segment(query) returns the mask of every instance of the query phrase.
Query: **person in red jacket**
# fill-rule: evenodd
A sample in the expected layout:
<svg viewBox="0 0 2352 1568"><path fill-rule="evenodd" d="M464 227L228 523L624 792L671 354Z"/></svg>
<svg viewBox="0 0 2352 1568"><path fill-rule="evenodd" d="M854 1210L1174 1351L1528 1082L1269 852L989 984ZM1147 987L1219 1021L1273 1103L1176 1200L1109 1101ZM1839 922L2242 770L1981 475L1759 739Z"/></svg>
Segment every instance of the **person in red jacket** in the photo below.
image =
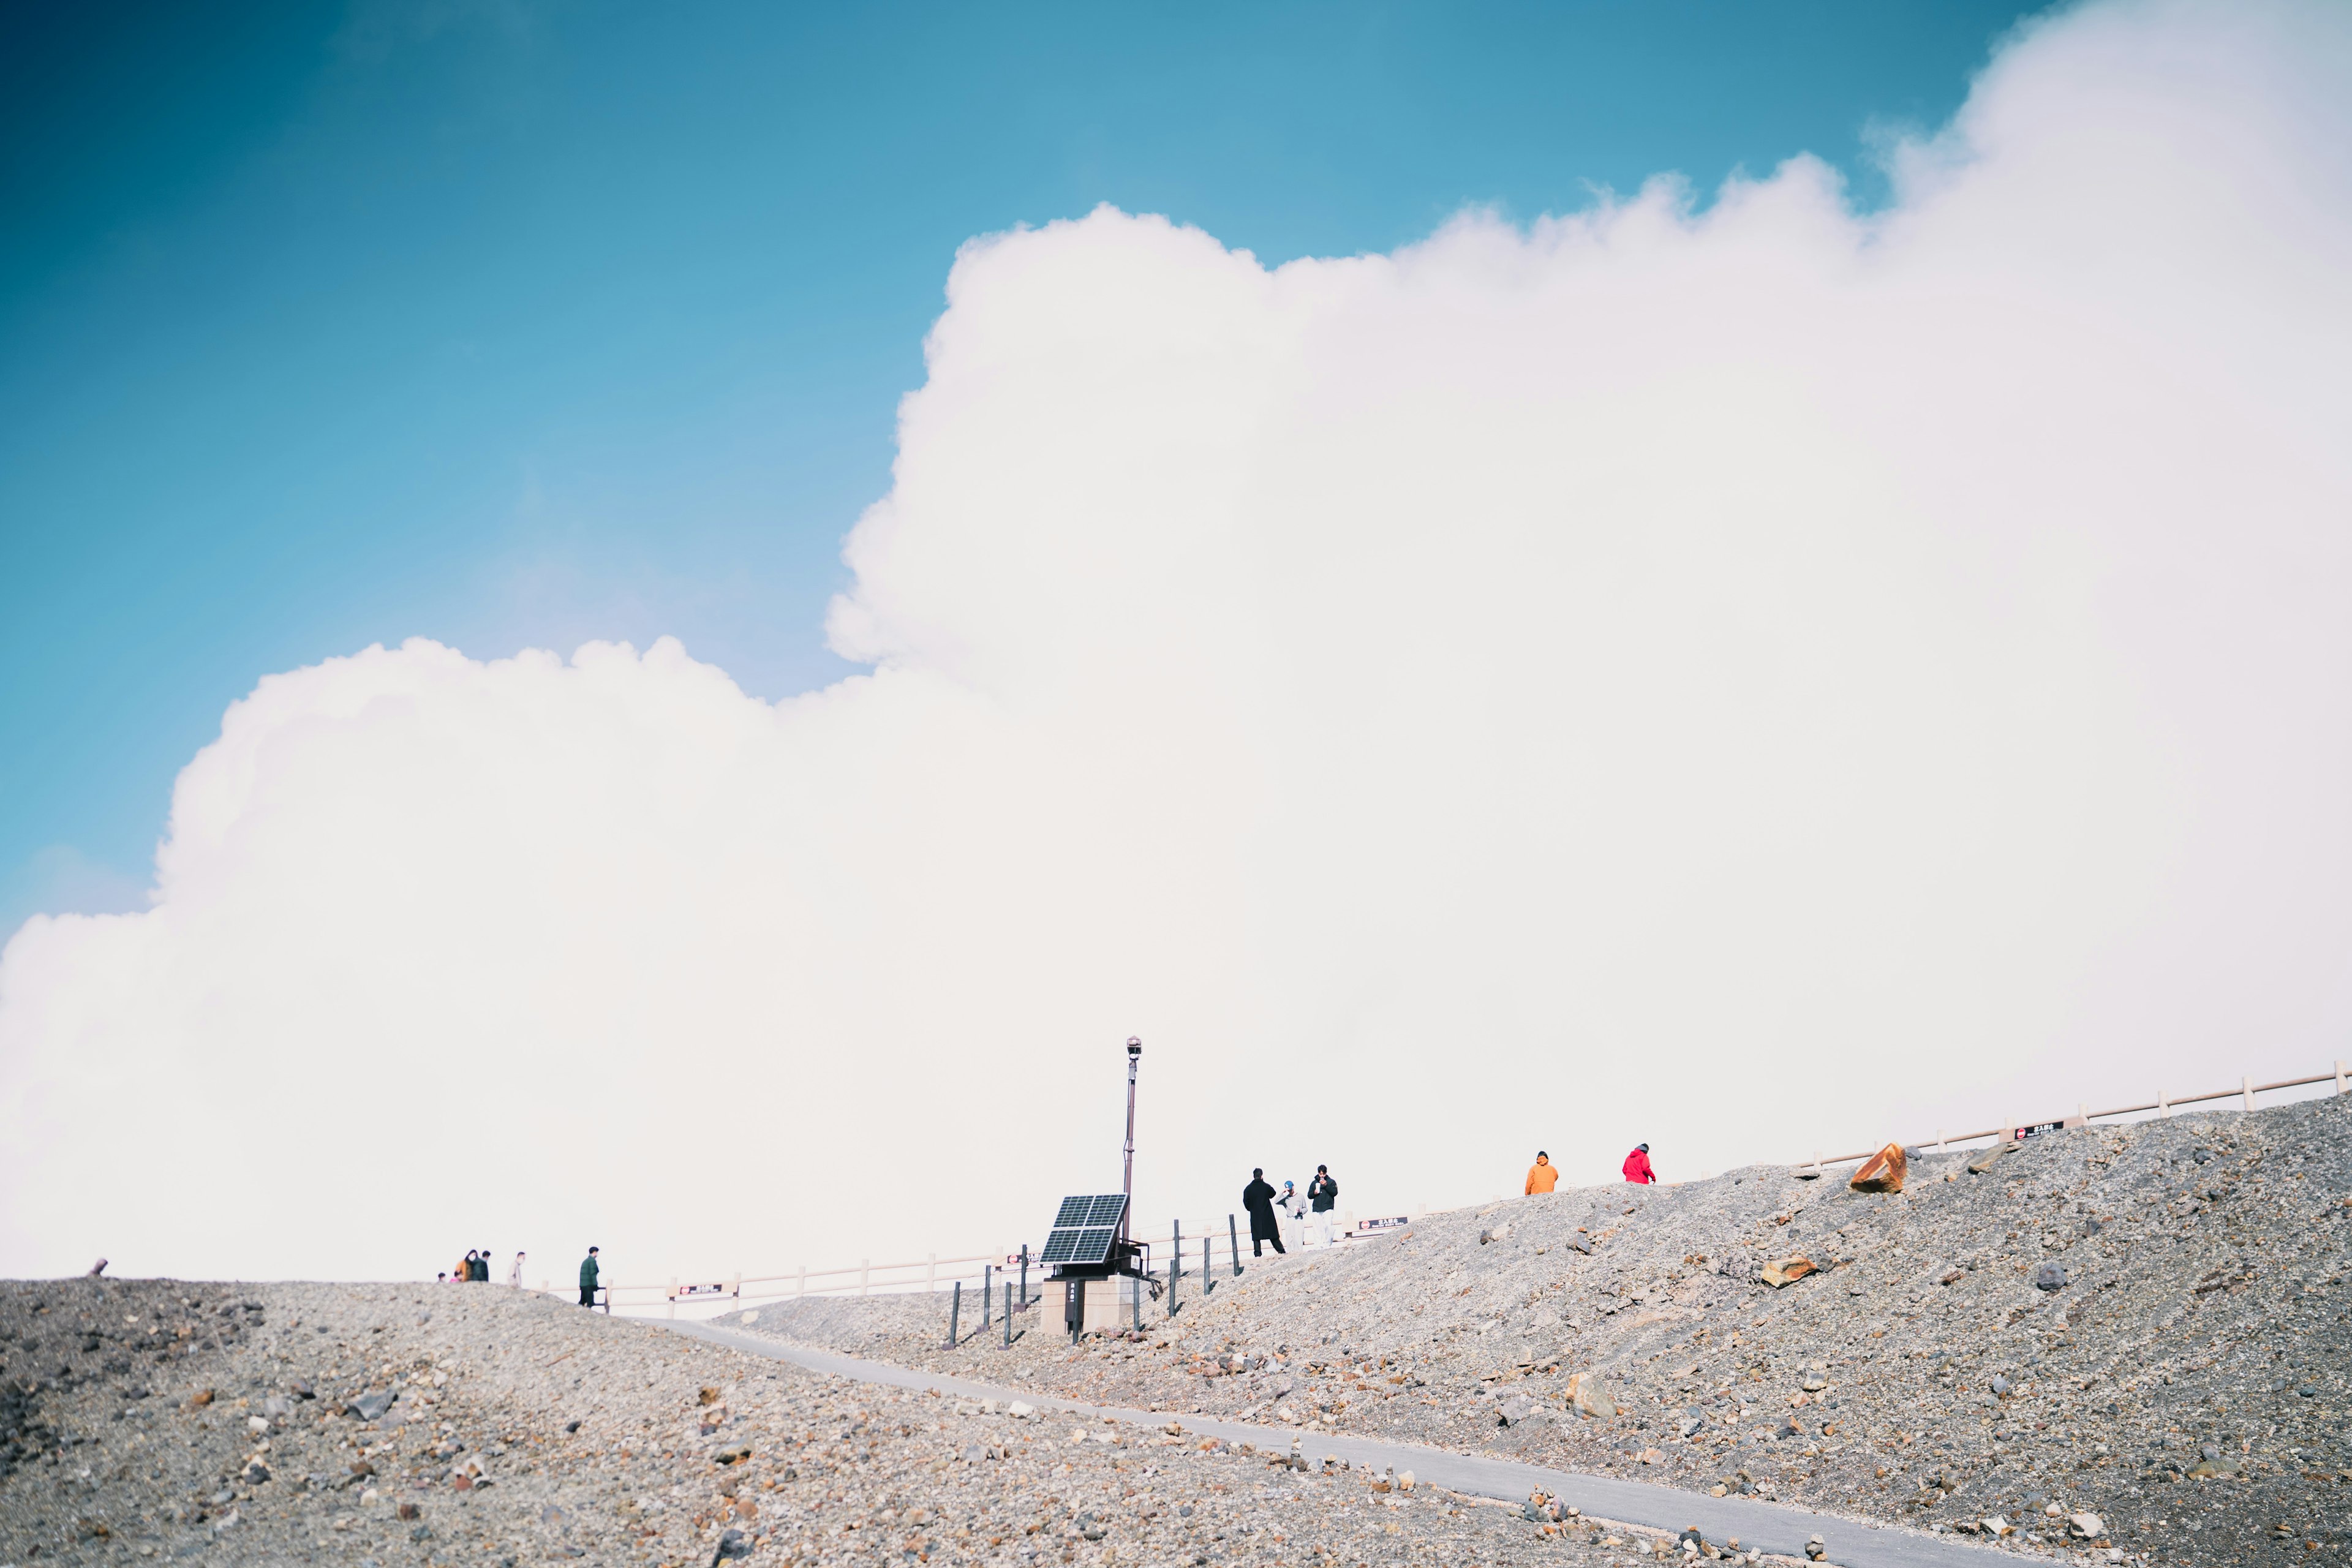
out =
<svg viewBox="0 0 2352 1568"><path fill-rule="evenodd" d="M1648 1158L1648 1144L1643 1143L1628 1155L1622 1166L1623 1178L1630 1184L1654 1184L1656 1178Z"/></svg>

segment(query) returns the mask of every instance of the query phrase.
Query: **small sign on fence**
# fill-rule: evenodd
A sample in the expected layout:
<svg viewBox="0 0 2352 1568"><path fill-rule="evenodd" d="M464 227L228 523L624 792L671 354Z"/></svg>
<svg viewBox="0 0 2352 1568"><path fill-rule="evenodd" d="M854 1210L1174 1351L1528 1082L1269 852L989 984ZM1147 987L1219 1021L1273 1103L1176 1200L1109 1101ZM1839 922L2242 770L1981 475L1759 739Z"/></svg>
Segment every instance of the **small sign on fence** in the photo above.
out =
<svg viewBox="0 0 2352 1568"><path fill-rule="evenodd" d="M723 1283L688 1284L678 1286L673 1293L673 1299L698 1297L723 1296L732 1294L732 1289L729 1284Z"/></svg>
<svg viewBox="0 0 2352 1568"><path fill-rule="evenodd" d="M1377 1233L1402 1228L1410 1223L1410 1216L1400 1215L1391 1217L1360 1218L1354 1226L1356 1234Z"/></svg>
<svg viewBox="0 0 2352 1568"><path fill-rule="evenodd" d="M2023 1126L2015 1130L2015 1137L2020 1140L2063 1131L2066 1129L2066 1122L2062 1120Z"/></svg>

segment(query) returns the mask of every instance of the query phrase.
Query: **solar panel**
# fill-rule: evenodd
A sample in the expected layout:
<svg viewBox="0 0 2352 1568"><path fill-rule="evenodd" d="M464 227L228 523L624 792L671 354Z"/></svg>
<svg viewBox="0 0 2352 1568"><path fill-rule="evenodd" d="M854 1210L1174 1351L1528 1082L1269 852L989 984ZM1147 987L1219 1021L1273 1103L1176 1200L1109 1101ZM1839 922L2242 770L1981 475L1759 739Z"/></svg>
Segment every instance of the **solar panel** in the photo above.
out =
<svg viewBox="0 0 2352 1568"><path fill-rule="evenodd" d="M1064 1198L1038 1260L1043 1264L1098 1265L1108 1260L1129 1200L1124 1194L1075 1195Z"/></svg>

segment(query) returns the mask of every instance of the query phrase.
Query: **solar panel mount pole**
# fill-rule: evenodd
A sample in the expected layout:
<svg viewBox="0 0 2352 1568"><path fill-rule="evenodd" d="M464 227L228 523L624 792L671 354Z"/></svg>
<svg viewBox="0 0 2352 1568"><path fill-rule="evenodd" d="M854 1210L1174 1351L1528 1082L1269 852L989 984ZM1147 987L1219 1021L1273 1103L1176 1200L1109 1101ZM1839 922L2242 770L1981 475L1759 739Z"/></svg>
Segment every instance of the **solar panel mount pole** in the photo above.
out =
<svg viewBox="0 0 2352 1568"><path fill-rule="evenodd" d="M1129 1213L1132 1206L1132 1171L1135 1144L1134 1132L1137 1078L1142 1047L1139 1037L1131 1037L1126 1043L1129 1068L1127 1091L1127 1115L1124 1153L1123 1194L1129 1200L1127 1210L1122 1212L1119 1232L1120 1240L1129 1239Z"/></svg>
<svg viewBox="0 0 2352 1568"><path fill-rule="evenodd" d="M1236 1216L1229 1212L1229 1250L1234 1276L1237 1278L1242 1274L1243 1268L1240 1262L1238 1250Z"/></svg>

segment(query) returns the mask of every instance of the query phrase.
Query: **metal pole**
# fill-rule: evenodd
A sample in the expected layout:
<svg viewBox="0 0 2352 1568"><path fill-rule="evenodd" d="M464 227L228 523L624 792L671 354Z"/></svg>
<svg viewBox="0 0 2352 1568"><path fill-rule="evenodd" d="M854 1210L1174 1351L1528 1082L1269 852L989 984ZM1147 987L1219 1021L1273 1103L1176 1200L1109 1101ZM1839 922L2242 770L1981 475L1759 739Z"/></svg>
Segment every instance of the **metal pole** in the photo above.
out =
<svg viewBox="0 0 2352 1568"><path fill-rule="evenodd" d="M954 1282L951 1301L950 1327L945 1348L951 1350L957 1347L959 1337L959 1325L961 1283L960 1279Z"/></svg>
<svg viewBox="0 0 2352 1568"><path fill-rule="evenodd" d="M1213 1237L1203 1236L1203 1264L1204 1295L1213 1291Z"/></svg>
<svg viewBox="0 0 2352 1568"><path fill-rule="evenodd" d="M1177 1288L1181 1276L1181 1220L1172 1222L1172 1239L1170 1264L1168 1315L1172 1318L1177 1312Z"/></svg>
<svg viewBox="0 0 2352 1568"><path fill-rule="evenodd" d="M1234 1276L1237 1278L1242 1274L1243 1268L1239 1258L1237 1237L1237 1226L1235 1216L1229 1212L1229 1250L1231 1257Z"/></svg>
<svg viewBox="0 0 2352 1568"><path fill-rule="evenodd" d="M990 1326L990 1313L993 1300L992 1264L984 1264L982 1288L982 1330Z"/></svg>
<svg viewBox="0 0 2352 1568"><path fill-rule="evenodd" d="M1129 1062L1127 1119L1124 1150L1123 1193L1129 1201L1122 1212L1118 1238L1122 1241L1132 1239L1129 1226L1132 1205L1132 1170L1135 1143L1134 1127L1137 1076L1142 1047L1139 1037L1131 1037L1127 1041L1127 1054Z"/></svg>
<svg viewBox="0 0 2352 1568"><path fill-rule="evenodd" d="M1026 1276L1029 1265L1029 1252L1028 1244L1024 1243L1022 1247L1020 1257L1020 1303L1023 1310L1026 1310L1029 1300L1026 1290Z"/></svg>
<svg viewBox="0 0 2352 1568"><path fill-rule="evenodd" d="M1004 1348L1010 1349L1013 1342L1013 1283L1009 1280L1004 1283L1003 1341Z"/></svg>
<svg viewBox="0 0 2352 1568"><path fill-rule="evenodd" d="M1131 1279L1131 1330L1139 1333L1141 1326L1140 1308L1144 1291L1144 1276L1139 1272Z"/></svg>

